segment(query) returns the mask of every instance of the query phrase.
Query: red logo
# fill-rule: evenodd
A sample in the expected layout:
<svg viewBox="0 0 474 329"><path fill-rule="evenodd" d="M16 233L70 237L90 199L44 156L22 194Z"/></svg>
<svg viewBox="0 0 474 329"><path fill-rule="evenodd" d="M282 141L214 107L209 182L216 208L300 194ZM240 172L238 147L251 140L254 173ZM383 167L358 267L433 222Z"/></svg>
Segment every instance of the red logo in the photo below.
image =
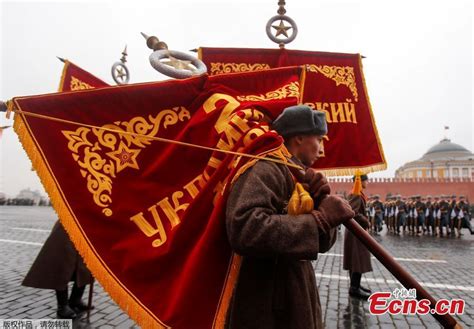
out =
<svg viewBox="0 0 474 329"><path fill-rule="evenodd" d="M428 299L416 300L416 291L413 289L409 290L403 289L396 289L393 293L389 292L374 292L369 298L369 310L372 315L381 315L387 313L394 315L400 314L407 315L416 315L437 314L441 315L448 314L452 315L463 314L465 305L465 301L461 299L451 299L453 300L442 299L438 300L434 306Z"/></svg>

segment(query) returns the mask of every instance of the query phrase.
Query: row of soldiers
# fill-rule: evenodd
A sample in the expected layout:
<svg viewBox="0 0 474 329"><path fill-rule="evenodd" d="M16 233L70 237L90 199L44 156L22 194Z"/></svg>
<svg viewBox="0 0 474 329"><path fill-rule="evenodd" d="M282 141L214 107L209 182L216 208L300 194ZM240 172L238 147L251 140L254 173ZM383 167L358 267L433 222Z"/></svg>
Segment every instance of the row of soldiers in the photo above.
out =
<svg viewBox="0 0 474 329"><path fill-rule="evenodd" d="M403 197L399 195L387 197L385 202L381 202L379 194L371 197L367 203L367 212L371 221L371 226L369 229L372 233L377 234L381 231L384 223L387 225L388 233L399 235L402 233L420 236L422 234L429 234L435 236L454 236L461 237L461 228L468 228L473 235L474 233L470 224L471 214L469 201L461 195L457 201L456 195L426 196L415 195L410 197Z"/></svg>

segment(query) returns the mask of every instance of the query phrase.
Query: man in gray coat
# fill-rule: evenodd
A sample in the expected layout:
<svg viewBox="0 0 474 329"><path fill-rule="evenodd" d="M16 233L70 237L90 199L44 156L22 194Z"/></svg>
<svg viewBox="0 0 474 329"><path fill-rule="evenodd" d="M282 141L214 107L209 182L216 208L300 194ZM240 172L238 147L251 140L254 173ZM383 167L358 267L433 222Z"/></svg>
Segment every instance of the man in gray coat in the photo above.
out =
<svg viewBox="0 0 474 329"><path fill-rule="evenodd" d="M228 238L234 251L242 257L241 267L227 316L226 328L237 329L244 328L248 329L285 328L304 329L323 328L321 309L314 270L310 261L317 259L318 253L328 251L335 242L337 226L355 215L347 201L338 197L326 195L330 192L327 182L323 175L311 169L306 170L305 181L313 198L319 206L309 213L294 215L287 214L287 206L295 186L294 177L286 165L260 160L237 179L232 188L227 202L226 223ZM287 108L273 123L273 127L284 139L286 148L292 156L290 160L304 168L310 167L318 157L321 139L327 132L325 114L302 105Z"/></svg>

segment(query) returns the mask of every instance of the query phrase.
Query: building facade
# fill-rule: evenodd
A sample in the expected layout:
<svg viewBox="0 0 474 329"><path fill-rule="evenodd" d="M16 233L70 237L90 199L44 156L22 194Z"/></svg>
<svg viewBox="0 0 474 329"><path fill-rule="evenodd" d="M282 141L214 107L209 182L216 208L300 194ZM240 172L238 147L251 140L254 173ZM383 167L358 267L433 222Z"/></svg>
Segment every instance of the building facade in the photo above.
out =
<svg viewBox="0 0 474 329"><path fill-rule="evenodd" d="M443 138L440 142L429 149L420 159L406 163L395 171L395 178L416 179L424 178L439 179L443 179L474 178L474 154L463 146L452 142L447 138Z"/></svg>

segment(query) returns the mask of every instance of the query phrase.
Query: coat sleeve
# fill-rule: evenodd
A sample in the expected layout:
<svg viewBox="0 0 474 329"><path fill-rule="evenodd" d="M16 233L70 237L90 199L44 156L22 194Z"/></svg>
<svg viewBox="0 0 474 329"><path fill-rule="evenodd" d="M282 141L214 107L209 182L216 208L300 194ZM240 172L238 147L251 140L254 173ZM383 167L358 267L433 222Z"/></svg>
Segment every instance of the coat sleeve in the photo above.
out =
<svg viewBox="0 0 474 329"><path fill-rule="evenodd" d="M282 205L287 202L291 193L290 189L293 185L291 177L284 166L266 161L259 161L256 165L243 174L234 184L228 198L226 212L226 224L228 239L234 251L244 256L260 257L279 256L294 259L316 259L318 252L325 251L331 247L335 239L331 235L335 232L325 232L317 223L315 217L319 213L311 214L294 215L283 214Z"/></svg>
<svg viewBox="0 0 474 329"><path fill-rule="evenodd" d="M365 204L363 201L361 196L352 194L350 195L349 196L349 203L356 214L354 218L358 223L360 225L365 229L369 227L370 223L368 219L365 215Z"/></svg>

